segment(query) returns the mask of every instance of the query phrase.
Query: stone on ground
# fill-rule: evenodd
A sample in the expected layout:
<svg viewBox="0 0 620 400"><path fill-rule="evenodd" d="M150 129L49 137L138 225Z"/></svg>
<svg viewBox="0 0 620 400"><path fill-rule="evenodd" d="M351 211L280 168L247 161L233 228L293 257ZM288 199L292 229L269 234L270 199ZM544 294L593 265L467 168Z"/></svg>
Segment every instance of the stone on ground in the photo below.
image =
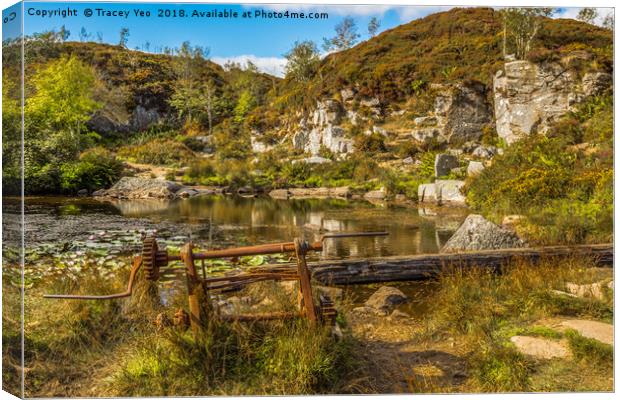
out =
<svg viewBox="0 0 620 400"><path fill-rule="evenodd" d="M464 250L484 250L497 249L526 247L526 244L512 231L497 225L487 220L480 215L470 214L441 250L442 253Z"/></svg>
<svg viewBox="0 0 620 400"><path fill-rule="evenodd" d="M458 159L455 155L445 153L441 153L436 155L434 166L435 172L435 177L440 177L448 175L453 168L459 167Z"/></svg>
<svg viewBox="0 0 620 400"><path fill-rule="evenodd" d="M570 353L565 341L557 341L545 338L541 338L525 336L514 336L509 339L516 346L519 352L537 358L544 359L561 358L568 357Z"/></svg>
<svg viewBox="0 0 620 400"><path fill-rule="evenodd" d="M585 284L581 285L569 282L566 285L567 292L579 297L592 297L600 300L604 299L605 295L605 288L610 286L605 282L600 282L589 284Z"/></svg>
<svg viewBox="0 0 620 400"><path fill-rule="evenodd" d="M613 325L601 322L588 320L566 320L560 324L562 327L576 330L581 335L587 338L594 339L613 346Z"/></svg>
<svg viewBox="0 0 620 400"><path fill-rule="evenodd" d="M405 302L409 299L403 292L398 289L394 287L386 286L382 286L365 302L365 306L386 312L386 313L397 305Z"/></svg>

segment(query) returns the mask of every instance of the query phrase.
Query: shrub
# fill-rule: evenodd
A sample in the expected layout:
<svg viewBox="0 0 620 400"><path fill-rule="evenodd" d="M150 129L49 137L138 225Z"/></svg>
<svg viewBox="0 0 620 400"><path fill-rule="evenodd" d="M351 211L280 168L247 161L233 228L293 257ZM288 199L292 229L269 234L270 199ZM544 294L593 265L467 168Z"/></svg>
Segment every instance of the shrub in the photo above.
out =
<svg viewBox="0 0 620 400"><path fill-rule="evenodd" d="M162 165L169 165L173 166L190 161L195 157L194 153L185 145L176 141L168 139L156 139L143 144L123 147L118 150L118 155L130 161L147 164Z"/></svg>
<svg viewBox="0 0 620 400"><path fill-rule="evenodd" d="M88 150L81 155L80 160L74 163L67 163L62 165L60 169L60 187L62 191L72 193L82 189L86 189L90 191L102 188L106 188L110 186L119 179L123 169L122 163L116 159L114 155L101 147Z"/></svg>

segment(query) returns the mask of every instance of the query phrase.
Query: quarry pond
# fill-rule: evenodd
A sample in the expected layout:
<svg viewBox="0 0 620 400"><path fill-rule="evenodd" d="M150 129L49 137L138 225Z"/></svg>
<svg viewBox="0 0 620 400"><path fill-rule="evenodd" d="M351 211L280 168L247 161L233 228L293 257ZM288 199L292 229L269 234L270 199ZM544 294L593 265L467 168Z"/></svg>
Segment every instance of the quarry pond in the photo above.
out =
<svg viewBox="0 0 620 400"><path fill-rule="evenodd" d="M301 199L277 200L267 197L246 198L237 196L199 196L188 199L104 201L87 198L65 197L30 197L25 199L26 275L34 283L51 276L70 274L77 279L94 265L105 277L129 268L128 255L139 253L144 235L156 232L159 242L173 252L191 239L199 249L212 249L290 241L296 236L315 242L322 234L340 232L386 231L390 234L384 237L363 237L326 241L322 254L309 254L309 260L376 257L428 253L436 253L465 219L467 211L461 208L430 209L334 199ZM17 210L19 203L5 197L5 231L15 215L11 210ZM223 272L239 267L228 262L212 265L211 272ZM253 265L274 260L244 260Z"/></svg>

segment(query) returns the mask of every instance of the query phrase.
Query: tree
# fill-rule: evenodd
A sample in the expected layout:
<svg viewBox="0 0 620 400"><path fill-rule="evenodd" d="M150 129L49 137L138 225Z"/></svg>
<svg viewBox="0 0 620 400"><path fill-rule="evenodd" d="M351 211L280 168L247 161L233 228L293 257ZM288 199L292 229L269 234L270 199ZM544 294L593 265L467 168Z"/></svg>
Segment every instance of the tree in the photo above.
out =
<svg viewBox="0 0 620 400"><path fill-rule="evenodd" d="M212 130L214 96L215 96L214 84L208 79L201 79L201 70L209 53L209 48L198 46L193 46L187 41L182 44L180 48L174 50L175 57L173 65L177 79L174 91L168 103L176 109L180 117L185 118L185 122L191 122L196 114L206 109L209 123L209 130Z"/></svg>
<svg viewBox="0 0 620 400"><path fill-rule="evenodd" d="M70 31L66 29L65 25L62 25L58 33L58 38L60 42L65 42L70 36Z"/></svg>
<svg viewBox="0 0 620 400"><path fill-rule="evenodd" d="M614 15L613 11L611 11L605 16L602 22L602 27L609 30L613 31L614 27Z"/></svg>
<svg viewBox="0 0 620 400"><path fill-rule="evenodd" d="M549 17L554 13L554 9L550 8L506 8L501 11L503 15L503 52L505 57L507 53L507 42L510 37L515 49L515 57L521 60L525 59L531 48L532 43L538 32L541 26L542 17Z"/></svg>
<svg viewBox="0 0 620 400"><path fill-rule="evenodd" d="M91 33L90 35L86 30L85 27L82 27L79 34L79 38L81 42L83 42L87 40L91 37Z"/></svg>
<svg viewBox="0 0 620 400"><path fill-rule="evenodd" d="M128 40L129 35L129 29L125 27L122 27L120 31L120 35L119 46L126 48Z"/></svg>
<svg viewBox="0 0 620 400"><path fill-rule="evenodd" d="M293 47L285 56L287 60L286 71L286 76L291 78L299 82L308 82L314 75L320 62L320 56L316 45L313 41L309 41L295 42Z"/></svg>
<svg viewBox="0 0 620 400"><path fill-rule="evenodd" d="M590 24L594 24L595 21L598 16L598 11L594 8L585 8L581 9L576 18L577 20Z"/></svg>
<svg viewBox="0 0 620 400"><path fill-rule="evenodd" d="M70 146L61 150L75 155L80 149L80 135L85 122L89 120L93 112L101 106L93 99L96 80L93 69L83 63L75 56L68 57L64 56L58 60L50 63L47 67L36 73L32 80L34 94L28 97L26 104L26 113L29 117L28 130L36 134L42 133L45 138L51 133L65 132L69 134L62 147Z"/></svg>
<svg viewBox="0 0 620 400"><path fill-rule="evenodd" d="M355 22L351 17L347 17L335 27L336 35L331 38L324 38L323 49L328 52L333 51L341 51L352 47L360 36L357 32L357 27Z"/></svg>
<svg viewBox="0 0 620 400"><path fill-rule="evenodd" d="M376 34L381 24L379 20L375 17L372 17L368 25L368 32L371 37L374 37Z"/></svg>

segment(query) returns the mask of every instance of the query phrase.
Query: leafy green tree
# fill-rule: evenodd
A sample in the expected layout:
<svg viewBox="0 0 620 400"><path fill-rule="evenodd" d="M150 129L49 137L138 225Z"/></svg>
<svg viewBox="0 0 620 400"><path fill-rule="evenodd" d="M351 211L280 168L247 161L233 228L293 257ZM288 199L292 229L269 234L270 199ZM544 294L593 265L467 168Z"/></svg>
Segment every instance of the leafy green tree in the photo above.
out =
<svg viewBox="0 0 620 400"><path fill-rule="evenodd" d="M328 52L333 51L341 51L352 47L357 41L360 36L357 32L357 27L355 22L352 17L347 17L335 27L336 35L331 38L324 38L323 49Z"/></svg>
<svg viewBox="0 0 620 400"><path fill-rule="evenodd" d="M510 38L515 49L515 57L520 60L525 59L530 50L533 41L540 29L543 17L549 17L554 13L554 9L550 8L507 8L502 10L503 20L503 52L505 57L507 53L507 42Z"/></svg>
<svg viewBox="0 0 620 400"><path fill-rule="evenodd" d="M593 24L598 16L598 11L594 8L584 8L579 11L579 12L576 18L578 20L586 23Z"/></svg>
<svg viewBox="0 0 620 400"><path fill-rule="evenodd" d="M241 123L249 111L254 107L255 103L255 98L249 90L245 90L241 95L234 110L234 119L236 123Z"/></svg>
<svg viewBox="0 0 620 400"><path fill-rule="evenodd" d="M379 28L381 24L377 17L372 17L370 21L369 22L367 29L370 36L373 37L376 35Z"/></svg>
<svg viewBox="0 0 620 400"><path fill-rule="evenodd" d="M95 87L95 75L93 69L74 56L68 57L64 56L58 60L53 62L33 76L32 83L34 93L26 100L26 113L33 123L33 129L50 131L63 130L69 131L74 139L78 140L84 124L100 106L93 98Z"/></svg>
<svg viewBox="0 0 620 400"><path fill-rule="evenodd" d="M188 42L184 42L181 47L175 50L175 56L173 67L177 78L174 91L168 103L177 110L179 117L184 118L186 123L190 123L201 112L206 111L209 125L209 129L211 132L215 109L214 105L216 100L215 91L215 85L209 77L203 77L201 74L204 64L209 53L209 49L201 46L193 46Z"/></svg>
<svg viewBox="0 0 620 400"><path fill-rule="evenodd" d="M311 41L303 41L301 42L295 42L294 46L285 56L287 59L286 72L286 76L291 78L299 82L308 82L315 74L320 61L320 56L316 44Z"/></svg>

